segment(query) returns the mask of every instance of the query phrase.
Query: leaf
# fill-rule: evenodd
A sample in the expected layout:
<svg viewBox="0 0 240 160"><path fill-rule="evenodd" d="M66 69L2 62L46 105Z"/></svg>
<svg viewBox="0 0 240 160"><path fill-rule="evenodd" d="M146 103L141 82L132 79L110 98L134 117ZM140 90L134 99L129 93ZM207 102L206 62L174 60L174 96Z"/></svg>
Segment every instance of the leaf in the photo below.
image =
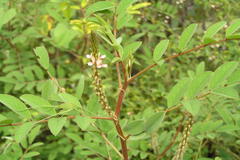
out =
<svg viewBox="0 0 240 160"><path fill-rule="evenodd" d="M212 93L214 93L214 94L222 96L228 98L239 99L238 91L233 87L225 87L223 88L218 88L213 90Z"/></svg>
<svg viewBox="0 0 240 160"><path fill-rule="evenodd" d="M38 55L38 61L41 66L45 69L47 70L49 67L49 58L48 53L45 47L43 45L42 47L38 47L34 49L34 51L36 55L37 57Z"/></svg>
<svg viewBox="0 0 240 160"><path fill-rule="evenodd" d="M215 106L215 108L218 113L227 124L233 124L232 114L231 113L227 107L225 106Z"/></svg>
<svg viewBox="0 0 240 160"><path fill-rule="evenodd" d="M124 48L122 59L124 60L129 57L129 56L135 52L136 52L137 49L141 46L142 42L136 41L138 42L134 42L130 44L129 44L125 47Z"/></svg>
<svg viewBox="0 0 240 160"><path fill-rule="evenodd" d="M117 7L117 14L120 15L124 15L126 13L127 9L130 5L136 1L137 0L121 0L118 6Z"/></svg>
<svg viewBox="0 0 240 160"><path fill-rule="evenodd" d="M26 158L29 158L34 157L38 155L40 155L40 153L39 152L31 151L33 152L29 152L23 155L25 156L22 157Z"/></svg>
<svg viewBox="0 0 240 160"><path fill-rule="evenodd" d="M27 135L30 131L34 125L34 122L27 122L22 125L16 128L15 137L15 141L16 139L17 143L21 142Z"/></svg>
<svg viewBox="0 0 240 160"><path fill-rule="evenodd" d="M7 118L7 117L4 116L0 114L0 124L8 124L12 123L12 120Z"/></svg>
<svg viewBox="0 0 240 160"><path fill-rule="evenodd" d="M209 80L211 77L212 72L204 72L200 74L195 76L194 78L189 85L189 87L186 93L186 97L191 98L193 98L198 95L201 91L207 84Z"/></svg>
<svg viewBox="0 0 240 160"><path fill-rule="evenodd" d="M137 0L121 0L118 6L117 5L117 10L116 12L118 16L117 17L117 29L120 29L127 25L129 21L133 18L133 16L128 14L127 11L128 7Z"/></svg>
<svg viewBox="0 0 240 160"><path fill-rule="evenodd" d="M231 36L240 28L240 19L235 19L237 20L234 20L232 24L226 29L226 37Z"/></svg>
<svg viewBox="0 0 240 160"><path fill-rule="evenodd" d="M223 28L226 23L225 21L221 21L221 22L216 23L210 26L206 31L203 37L203 39L206 43L208 39L212 39L215 34L221 29Z"/></svg>
<svg viewBox="0 0 240 160"><path fill-rule="evenodd" d="M196 75L202 74L205 70L205 64L206 63L202 62L199 64L198 65L196 69Z"/></svg>
<svg viewBox="0 0 240 160"><path fill-rule="evenodd" d="M180 100L184 95L184 94L187 89L188 83L189 83L189 79L182 79L184 80L180 80L171 90L167 96L167 103L168 107L174 106L174 105L178 104Z"/></svg>
<svg viewBox="0 0 240 160"><path fill-rule="evenodd" d="M9 108L13 111L15 112L24 118L28 118L27 119L31 118L31 115L28 109L25 104L20 101L20 100L13 96L5 94L0 94L0 102L7 106Z"/></svg>
<svg viewBox="0 0 240 160"><path fill-rule="evenodd" d="M56 114L56 112L52 105L46 100L38 96L33 95L29 94L25 94L23 95L19 98L25 102L25 103L29 105L33 108L40 112L48 115L52 115Z"/></svg>
<svg viewBox="0 0 240 160"><path fill-rule="evenodd" d="M236 126L238 125L229 124L228 125L224 125L216 129L217 132L223 132L230 133L234 131L240 130L240 127Z"/></svg>
<svg viewBox="0 0 240 160"><path fill-rule="evenodd" d="M156 46L154 50L153 56L153 60L156 62L159 61L167 49L168 48L169 40L163 40L159 42Z"/></svg>
<svg viewBox="0 0 240 160"><path fill-rule="evenodd" d="M59 93L59 96L63 102L72 104L72 105L76 106L81 107L81 105L78 98L73 96L73 95L66 93Z"/></svg>
<svg viewBox="0 0 240 160"><path fill-rule="evenodd" d="M200 109L201 103L200 105L200 101L196 100L187 100L189 101L185 101L184 100L183 105L186 109L186 110L195 116L197 115Z"/></svg>
<svg viewBox="0 0 240 160"><path fill-rule="evenodd" d="M45 82L44 83L42 89L41 95L44 99L55 100L59 100L59 98L57 94L58 88L54 82L53 80L49 80Z"/></svg>
<svg viewBox="0 0 240 160"><path fill-rule="evenodd" d="M227 83L229 84L233 84L239 82L240 82L240 69L238 69L234 71L231 75L231 76L228 77L228 79Z"/></svg>
<svg viewBox="0 0 240 160"><path fill-rule="evenodd" d="M198 24L192 24L188 26L183 32L180 37L178 48L182 51L184 51L184 50L187 46L187 45L191 39L197 28Z"/></svg>
<svg viewBox="0 0 240 160"><path fill-rule="evenodd" d="M41 142L37 142L33 144L31 144L28 148L29 150L39 146L41 146L45 144Z"/></svg>
<svg viewBox="0 0 240 160"><path fill-rule="evenodd" d="M79 127L83 130L86 130L88 128L90 124L94 122L95 120L88 117L84 117L76 116L76 119L75 117L74 122L76 122Z"/></svg>
<svg viewBox="0 0 240 160"><path fill-rule="evenodd" d="M3 8L0 8L0 31L2 27L2 26L7 23L14 17L15 17L16 13L16 10L13 8L6 11L3 10Z"/></svg>
<svg viewBox="0 0 240 160"><path fill-rule="evenodd" d="M129 134L134 135L140 134L140 133L144 131L144 121L142 120L134 120L127 124L126 128L125 126L123 130Z"/></svg>
<svg viewBox="0 0 240 160"><path fill-rule="evenodd" d="M154 132L158 130L161 124L161 123L163 120L165 116L165 112L159 112L153 115L149 118L147 120L145 123L145 131L149 133L150 133Z"/></svg>
<svg viewBox="0 0 240 160"><path fill-rule="evenodd" d="M221 126L223 122L220 120L215 121L207 120L209 121L202 122L198 122L193 125L192 131L192 135L202 134L202 133L214 131Z"/></svg>
<svg viewBox="0 0 240 160"><path fill-rule="evenodd" d="M113 8L114 6L112 2L106 1L100 1L98 2L97 2L93 4L88 7L87 6L86 12L86 16L88 16L92 14L93 13L104 10Z"/></svg>
<svg viewBox="0 0 240 160"><path fill-rule="evenodd" d="M0 114L0 122L3 121L5 121L7 118L4 116Z"/></svg>
<svg viewBox="0 0 240 160"><path fill-rule="evenodd" d="M69 48L69 46L70 42L74 39L77 34L76 32L72 30L64 24L63 23L59 23L52 31L52 38L54 42L55 45L59 48Z"/></svg>
<svg viewBox="0 0 240 160"><path fill-rule="evenodd" d="M41 125L37 125L39 126L34 127L28 135L29 143L29 144L33 144L32 143L38 134L40 134L40 131Z"/></svg>
<svg viewBox="0 0 240 160"><path fill-rule="evenodd" d="M84 90L84 77L82 74L81 77L76 88L76 94L77 98L81 98L82 95Z"/></svg>
<svg viewBox="0 0 240 160"><path fill-rule="evenodd" d="M62 117L58 118L52 118L48 120L48 127L53 135L56 136L57 136L57 135L62 129L67 119L65 118L67 117Z"/></svg>
<svg viewBox="0 0 240 160"><path fill-rule="evenodd" d="M224 64L217 68L217 69L212 76L212 77L209 83L209 88L212 89L216 88L217 87L224 82L224 80L228 78L234 71L237 68L238 64L237 62L228 62Z"/></svg>
<svg viewBox="0 0 240 160"><path fill-rule="evenodd" d="M92 94L88 100L87 103L87 108L86 109L88 113L89 111L89 114L93 116L93 115L97 115L100 110L100 105L98 101L98 97L94 94Z"/></svg>

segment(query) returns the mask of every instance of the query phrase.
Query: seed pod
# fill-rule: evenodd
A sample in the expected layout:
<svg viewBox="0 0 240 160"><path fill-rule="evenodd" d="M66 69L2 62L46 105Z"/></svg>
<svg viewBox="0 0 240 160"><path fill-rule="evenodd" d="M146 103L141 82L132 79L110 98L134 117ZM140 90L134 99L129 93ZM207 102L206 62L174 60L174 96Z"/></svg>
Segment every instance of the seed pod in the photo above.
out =
<svg viewBox="0 0 240 160"><path fill-rule="evenodd" d="M192 115L189 115L189 118L186 123L183 133L182 139L179 145L176 153L172 160L182 160L183 158L184 153L186 149L188 140L190 135L193 123L193 119Z"/></svg>

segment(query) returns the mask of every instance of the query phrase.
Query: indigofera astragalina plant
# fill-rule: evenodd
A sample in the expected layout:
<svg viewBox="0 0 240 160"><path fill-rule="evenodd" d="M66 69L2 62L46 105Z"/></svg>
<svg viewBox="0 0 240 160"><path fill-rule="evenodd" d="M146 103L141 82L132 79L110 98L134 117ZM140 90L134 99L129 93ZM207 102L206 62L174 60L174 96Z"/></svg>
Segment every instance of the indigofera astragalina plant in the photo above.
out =
<svg viewBox="0 0 240 160"><path fill-rule="evenodd" d="M226 18L222 14L208 18L203 10L208 6L212 9L221 10L220 2L216 2L212 6L210 2L200 1L159 1L113 0L106 1L74 0L26 1L4 0L0 5L0 76L0 159L9 160L55 160L141 160L239 160L240 139L239 87L240 81L239 52L239 39L240 19L236 19L231 22L221 21L213 24L208 21ZM227 12L226 16L231 15L238 12L233 7L232 12ZM221 3L228 4L227 0Z"/></svg>

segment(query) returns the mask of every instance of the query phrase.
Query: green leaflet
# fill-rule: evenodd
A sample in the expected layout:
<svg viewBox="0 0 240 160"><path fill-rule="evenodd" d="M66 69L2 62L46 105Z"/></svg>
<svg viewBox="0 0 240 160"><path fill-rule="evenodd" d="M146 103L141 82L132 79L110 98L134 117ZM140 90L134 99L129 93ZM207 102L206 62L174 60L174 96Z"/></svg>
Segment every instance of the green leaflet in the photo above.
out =
<svg viewBox="0 0 240 160"><path fill-rule="evenodd" d="M77 134L71 133L67 133L66 136L68 137L77 143L77 144L81 145L82 148L85 148L93 152L93 153L97 153L103 156L103 157L107 157L107 152L105 148L104 147L100 147L96 144L92 143L89 143L85 141L79 136Z"/></svg>
<svg viewBox="0 0 240 160"><path fill-rule="evenodd" d="M67 119L66 117L61 117L59 118L52 118L48 120L48 127L53 135L56 136L57 136L57 135L62 129Z"/></svg>
<svg viewBox="0 0 240 160"><path fill-rule="evenodd" d="M48 80L42 84L41 91L41 95L44 99L53 100L59 100L59 98L57 94L58 87L57 86L53 80Z"/></svg>
<svg viewBox="0 0 240 160"><path fill-rule="evenodd" d="M231 75L232 76L229 76L227 80L229 81L226 83L231 84L237 84L235 83L240 82L240 69L238 69L234 71Z"/></svg>
<svg viewBox="0 0 240 160"><path fill-rule="evenodd" d="M200 109L201 105L200 101L196 100L187 100L189 101L184 101L183 104L184 108L187 108L185 109L193 115L196 116L198 113Z"/></svg>
<svg viewBox="0 0 240 160"><path fill-rule="evenodd" d="M229 108L226 106L222 105L218 106L220 105L216 106L215 107L215 108L218 113L227 124L233 124L234 122L232 117L233 117L230 111L229 112Z"/></svg>
<svg viewBox="0 0 240 160"><path fill-rule="evenodd" d="M92 14L93 13L104 10L110 9L114 7L113 3L109 1L100 1L98 2L97 2L93 4L88 7L87 6L86 12L86 16L88 16Z"/></svg>
<svg viewBox="0 0 240 160"><path fill-rule="evenodd" d="M84 90L84 77L82 74L81 77L79 81L78 80L78 84L76 90L76 96L77 98L81 98L82 95Z"/></svg>
<svg viewBox="0 0 240 160"><path fill-rule="evenodd" d="M187 46L187 45L191 39L196 30L198 25L196 24L192 24L188 26L183 32L180 37L178 48L182 51L184 51L184 50Z"/></svg>
<svg viewBox="0 0 240 160"><path fill-rule="evenodd" d="M47 70L49 67L49 58L48 53L45 47L43 45L42 47L38 47L34 49L34 51L36 55L37 57L38 55L38 61L41 66L45 69Z"/></svg>
<svg viewBox="0 0 240 160"><path fill-rule="evenodd" d="M202 134L206 132L210 132L214 131L221 126L223 122L220 120L215 121L211 120L203 122L198 122L194 124L192 130L192 134L193 136L198 134Z"/></svg>
<svg viewBox="0 0 240 160"><path fill-rule="evenodd" d="M222 88L219 88L215 89L212 91L214 94L222 96L228 98L239 99L238 91L233 87L226 87Z"/></svg>
<svg viewBox="0 0 240 160"><path fill-rule="evenodd" d="M194 78L189 85L189 87L186 93L186 97L189 98L193 98L199 94L203 88L207 85L209 80L211 77L212 72L205 72L201 73L195 76Z"/></svg>
<svg viewBox="0 0 240 160"><path fill-rule="evenodd" d="M203 39L205 43L209 43L209 40L213 39L213 36L219 31L223 28L226 23L225 21L221 21L221 22L216 23L210 26L206 31L203 37Z"/></svg>
<svg viewBox="0 0 240 160"><path fill-rule="evenodd" d="M129 134L134 135L136 135L142 133L144 130L144 121L142 120L134 120L127 124L126 128L125 126L123 130Z"/></svg>
<svg viewBox="0 0 240 160"><path fill-rule="evenodd" d="M136 52L137 49L141 46L142 42L134 42L132 43L131 43L124 47L122 58L124 60L130 56L135 52Z"/></svg>
<svg viewBox="0 0 240 160"><path fill-rule="evenodd" d="M180 80L171 90L167 96L167 103L168 107L171 107L179 103L179 102L184 95L184 94L186 91L188 87L189 79L185 78L185 79Z"/></svg>
<svg viewBox="0 0 240 160"><path fill-rule="evenodd" d="M37 125L39 126L34 127L28 135L29 144L32 144L38 134L40 134L40 131L41 125Z"/></svg>
<svg viewBox="0 0 240 160"><path fill-rule="evenodd" d="M133 17L133 16L128 14L127 12L127 8L133 3L137 0L121 0L118 6L117 7L117 29L120 29L124 27Z"/></svg>
<svg viewBox="0 0 240 160"><path fill-rule="evenodd" d="M40 155L40 153L38 152L32 151L30 152L29 152L23 155L25 156L22 157L26 158L29 158L34 157Z"/></svg>
<svg viewBox="0 0 240 160"><path fill-rule="evenodd" d="M235 19L237 20L234 20L232 24L226 29L226 37L231 36L240 28L240 19Z"/></svg>
<svg viewBox="0 0 240 160"><path fill-rule="evenodd" d="M66 93L60 93L58 94L61 100L66 103L72 104L74 106L81 107L81 105L77 97L74 96L70 94Z"/></svg>
<svg viewBox="0 0 240 160"><path fill-rule="evenodd" d="M14 17L15 17L16 13L16 9L13 8L6 11L5 12L3 8L0 8L0 31L2 27L2 26L7 23Z"/></svg>
<svg viewBox="0 0 240 160"><path fill-rule="evenodd" d="M203 73L205 70L205 64L206 63L202 62L199 64L198 65L196 69L196 75Z"/></svg>
<svg viewBox="0 0 240 160"><path fill-rule="evenodd" d="M217 68L217 69L213 74L211 79L209 83L209 88L212 89L216 88L217 87L223 83L225 79L229 77L234 71L237 68L238 64L237 62L228 62L224 64Z"/></svg>
<svg viewBox="0 0 240 160"><path fill-rule="evenodd" d="M161 123L163 120L165 116L165 112L159 112L155 114L151 116L151 117L146 120L145 125L145 131L149 133L150 133L154 132L158 130L161 124Z"/></svg>
<svg viewBox="0 0 240 160"><path fill-rule="evenodd" d="M68 48L70 43L75 37L77 34L77 33L69 28L69 27L62 23L59 23L52 31L52 38L54 42L55 45L59 48Z"/></svg>
<svg viewBox="0 0 240 160"><path fill-rule="evenodd" d="M76 122L79 127L83 130L86 130L89 126L89 125L95 121L94 119L88 117L84 117L76 116L76 119L75 117L74 122Z"/></svg>
<svg viewBox="0 0 240 160"><path fill-rule="evenodd" d="M20 100L13 96L5 94L0 94L0 102L7 106L9 108L13 111L15 112L24 118L28 118L27 119L31 118L31 115L28 109L25 104L20 101Z"/></svg>
<svg viewBox="0 0 240 160"><path fill-rule="evenodd" d="M40 112L48 115L52 115L56 114L56 112L53 106L46 100L38 96L33 95L29 94L24 94L26 95L23 95L19 98L22 100L33 108Z"/></svg>
<svg viewBox="0 0 240 160"><path fill-rule="evenodd" d="M33 127L34 126L34 122L27 122L23 124L22 125L17 127L16 130L15 135L15 139L17 142L18 143L22 141L27 135Z"/></svg>
<svg viewBox="0 0 240 160"><path fill-rule="evenodd" d="M158 62L161 58L167 49L168 48L169 40L163 40L159 42L156 46L154 50L153 56L153 60L156 62Z"/></svg>
<svg viewBox="0 0 240 160"><path fill-rule="evenodd" d="M117 14L120 15L124 15L126 13L127 9L130 5L136 1L137 0L121 0L118 6L117 7Z"/></svg>

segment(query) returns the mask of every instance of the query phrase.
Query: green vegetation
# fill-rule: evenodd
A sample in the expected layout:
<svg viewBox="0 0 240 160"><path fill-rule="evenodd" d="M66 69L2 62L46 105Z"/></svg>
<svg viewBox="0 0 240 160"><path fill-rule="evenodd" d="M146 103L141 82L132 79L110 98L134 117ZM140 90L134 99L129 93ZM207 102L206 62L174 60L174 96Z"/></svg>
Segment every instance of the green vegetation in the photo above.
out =
<svg viewBox="0 0 240 160"><path fill-rule="evenodd" d="M0 7L0 160L122 160L240 160L240 63L239 31L240 27L240 2L236 0L150 0L34 0L0 0Z"/></svg>

